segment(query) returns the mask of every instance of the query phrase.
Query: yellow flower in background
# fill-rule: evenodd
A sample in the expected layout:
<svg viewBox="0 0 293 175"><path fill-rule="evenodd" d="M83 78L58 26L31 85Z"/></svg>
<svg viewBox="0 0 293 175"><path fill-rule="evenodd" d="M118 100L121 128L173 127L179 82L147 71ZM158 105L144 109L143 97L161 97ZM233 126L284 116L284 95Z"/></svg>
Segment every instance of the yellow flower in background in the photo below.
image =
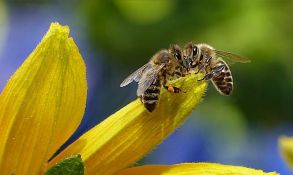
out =
<svg viewBox="0 0 293 175"><path fill-rule="evenodd" d="M279 146L281 154L286 162L287 162L289 166L293 169L293 137L289 137L283 136L281 138L280 136L279 142Z"/></svg>
<svg viewBox="0 0 293 175"><path fill-rule="evenodd" d="M49 162L50 158L57 150L73 133L79 125L84 113L87 92L86 71L84 62L73 39L69 37L69 27L61 26L57 23L52 23L51 27L38 46L11 78L8 82L0 97L0 175L40 175L57 163L75 154L80 154L85 167L85 174L92 175L109 175L140 174L157 175L161 174L170 175L182 174L191 175L233 175L261 175L268 174L273 175L277 173L265 173L259 170L248 169L248 168L207 163L199 163L172 165L143 166L128 168L134 163L144 156L182 124L189 114L201 100L208 83L196 81L203 75L190 75L173 83L187 93L172 94L162 89L161 99L157 109L151 113L145 110L139 99L130 103L84 134Z"/></svg>

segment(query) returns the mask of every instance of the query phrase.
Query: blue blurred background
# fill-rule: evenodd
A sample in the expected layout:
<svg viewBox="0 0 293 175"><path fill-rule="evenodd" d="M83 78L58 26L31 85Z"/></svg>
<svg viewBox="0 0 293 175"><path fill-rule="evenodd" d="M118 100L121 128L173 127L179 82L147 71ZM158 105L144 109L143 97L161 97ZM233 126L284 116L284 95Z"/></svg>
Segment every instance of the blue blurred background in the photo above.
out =
<svg viewBox="0 0 293 175"><path fill-rule="evenodd" d="M280 157L277 142L279 135L293 135L293 118L292 114L293 96L293 61L292 57L293 47L293 1L287 0L276 1L272 0L239 1L225 0L196 1L162 0L116 0L112 1L92 0L79 1L53 0L10 0L0 2L0 85L2 90L9 78L38 43L47 30L51 22L57 21L71 26L71 33L79 47L87 65L87 75L89 87L86 114L82 123L70 142L117 110L136 98L135 93L136 84L123 88L119 88L120 82L129 74L144 64L157 51L162 48L167 48L172 43L183 45L190 41L207 43L219 49L233 52L251 58L252 64L235 64L231 66L235 83L235 89L232 97L223 97L216 92L213 86L209 86L205 99L191 115L187 122L140 162L137 164L169 164L185 162L216 162L225 164L240 165L267 171L276 171L284 175L291 174L289 169Z"/></svg>

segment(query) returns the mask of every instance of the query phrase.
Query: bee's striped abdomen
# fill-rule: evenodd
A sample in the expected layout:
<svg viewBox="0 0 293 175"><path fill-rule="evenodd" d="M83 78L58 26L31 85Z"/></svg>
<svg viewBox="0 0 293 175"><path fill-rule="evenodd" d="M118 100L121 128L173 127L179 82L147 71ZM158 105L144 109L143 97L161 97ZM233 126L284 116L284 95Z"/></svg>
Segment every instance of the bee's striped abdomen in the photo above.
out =
<svg viewBox="0 0 293 175"><path fill-rule="evenodd" d="M151 84L149 88L142 94L141 99L141 100L145 107L149 112L151 112L155 109L157 105L159 100L161 84L159 79L156 79L153 84Z"/></svg>
<svg viewBox="0 0 293 175"><path fill-rule="evenodd" d="M224 65L225 66L223 70L216 76L212 78L212 81L217 90L223 95L230 95L232 93L233 87L233 80L231 72L227 64L222 61L219 62L219 63Z"/></svg>

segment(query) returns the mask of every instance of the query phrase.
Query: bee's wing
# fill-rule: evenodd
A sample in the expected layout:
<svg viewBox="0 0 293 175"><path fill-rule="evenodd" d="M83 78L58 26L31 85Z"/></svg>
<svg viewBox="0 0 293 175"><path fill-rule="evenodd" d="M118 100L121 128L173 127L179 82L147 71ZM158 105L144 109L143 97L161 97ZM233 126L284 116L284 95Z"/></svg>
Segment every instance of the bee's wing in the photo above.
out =
<svg viewBox="0 0 293 175"><path fill-rule="evenodd" d="M158 75L160 71L164 66L164 64L163 64L159 66L156 65L151 67L143 73L143 74L138 84L137 95L137 96L141 96L149 87L152 83L157 80L158 76Z"/></svg>
<svg viewBox="0 0 293 175"><path fill-rule="evenodd" d="M127 85L133 81L138 82L141 78L143 73L147 68L151 66L148 62L147 64L146 64L134 72L125 79L120 85L120 87L123 87Z"/></svg>
<svg viewBox="0 0 293 175"><path fill-rule="evenodd" d="M223 59L227 58L228 60L232 62L247 63L251 62L249 58L248 60L248 58L237 55L230 52L215 50L217 56L222 57Z"/></svg>

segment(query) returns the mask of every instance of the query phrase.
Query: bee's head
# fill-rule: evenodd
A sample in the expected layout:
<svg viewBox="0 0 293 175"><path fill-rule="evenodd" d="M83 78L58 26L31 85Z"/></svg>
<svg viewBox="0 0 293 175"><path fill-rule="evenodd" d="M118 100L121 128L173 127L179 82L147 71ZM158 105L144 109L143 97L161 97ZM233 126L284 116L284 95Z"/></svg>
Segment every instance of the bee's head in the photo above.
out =
<svg viewBox="0 0 293 175"><path fill-rule="evenodd" d="M173 58L181 64L182 64L183 60L182 59L182 53L181 48L177 45L171 45L169 49L169 53L171 54Z"/></svg>
<svg viewBox="0 0 293 175"><path fill-rule="evenodd" d="M190 68L191 63L196 61L198 58L200 54L200 50L197 45L192 43L193 42L191 42L186 45L185 46L183 50L183 57L184 63L186 67Z"/></svg>

